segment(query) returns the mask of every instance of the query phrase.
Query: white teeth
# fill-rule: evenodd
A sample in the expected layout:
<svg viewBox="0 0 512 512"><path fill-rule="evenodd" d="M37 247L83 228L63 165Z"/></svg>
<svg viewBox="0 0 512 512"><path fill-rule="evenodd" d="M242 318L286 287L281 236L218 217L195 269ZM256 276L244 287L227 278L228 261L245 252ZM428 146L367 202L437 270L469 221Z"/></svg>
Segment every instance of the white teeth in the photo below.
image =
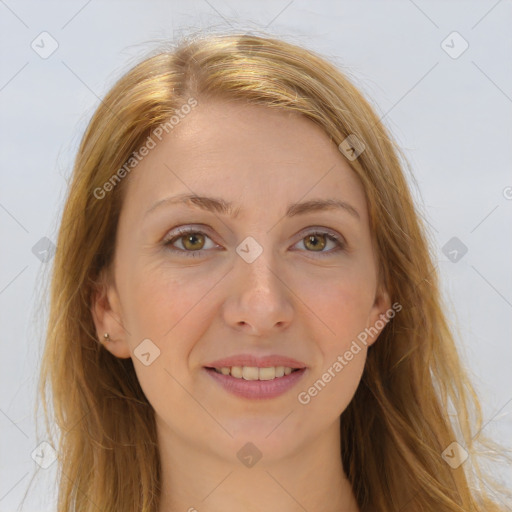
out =
<svg viewBox="0 0 512 512"><path fill-rule="evenodd" d="M272 380L276 378L279 378L292 373L293 369L289 367L285 367L281 366L277 367L267 367L263 368L243 366L244 367L234 366L230 368L230 367L215 368L215 371L224 375L230 375L233 377L246 380Z"/></svg>
<svg viewBox="0 0 512 512"><path fill-rule="evenodd" d="M248 380L258 380L259 374L259 369L256 367L243 367L242 370L242 375L243 379Z"/></svg>
<svg viewBox="0 0 512 512"><path fill-rule="evenodd" d="M271 380L276 378L276 372L275 367L271 367L267 368L260 368L259 371L259 380Z"/></svg>
<svg viewBox="0 0 512 512"><path fill-rule="evenodd" d="M235 366L231 368L231 376L238 378L242 378L243 374L242 367L236 366Z"/></svg>

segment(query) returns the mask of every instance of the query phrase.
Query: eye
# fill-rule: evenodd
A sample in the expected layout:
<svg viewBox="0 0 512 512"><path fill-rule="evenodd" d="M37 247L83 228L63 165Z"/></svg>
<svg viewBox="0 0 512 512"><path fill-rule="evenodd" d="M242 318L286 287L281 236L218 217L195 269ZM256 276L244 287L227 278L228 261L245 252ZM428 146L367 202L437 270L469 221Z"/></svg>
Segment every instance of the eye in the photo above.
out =
<svg viewBox="0 0 512 512"><path fill-rule="evenodd" d="M302 243L304 247L309 250L306 252L318 252L321 257L326 256L344 249L345 247L345 242L342 237L334 233L319 230L317 231L311 232L302 238L299 243ZM329 241L334 244L335 248L330 250L324 251L328 244Z"/></svg>
<svg viewBox="0 0 512 512"><path fill-rule="evenodd" d="M167 249L175 253L180 253L188 257L199 257L201 253L209 248L204 246L206 241L212 239L202 231L192 228L179 228L170 238L166 238L163 242ZM312 232L307 233L298 243L302 242L307 251L318 253L322 257L335 253L345 248L345 241L341 236L335 233L325 231L317 230ZM324 251L330 241L334 245L334 249ZM181 248L175 246L178 241Z"/></svg>
<svg viewBox="0 0 512 512"><path fill-rule="evenodd" d="M164 244L170 251L183 253L187 256L196 257L204 248L206 239L211 239L203 232L196 229L188 228L177 229L177 234L171 238L164 239ZM173 247L176 242L180 242L181 248L177 249Z"/></svg>

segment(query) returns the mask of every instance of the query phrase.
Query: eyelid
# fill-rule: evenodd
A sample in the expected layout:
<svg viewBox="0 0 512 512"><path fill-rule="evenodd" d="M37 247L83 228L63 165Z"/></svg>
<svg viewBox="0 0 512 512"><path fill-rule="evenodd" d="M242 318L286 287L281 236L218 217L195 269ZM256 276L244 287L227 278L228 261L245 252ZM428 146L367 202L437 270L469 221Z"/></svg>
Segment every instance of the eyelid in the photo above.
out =
<svg viewBox="0 0 512 512"><path fill-rule="evenodd" d="M194 251L187 251L178 248L172 247L172 243L189 234L200 234L205 235L213 241L212 237L208 234L210 229L203 225L196 227L191 225L177 227L172 233L165 236L162 242L167 249L174 253L181 253L188 257L199 255L212 249L201 249ZM327 251L310 251L304 250L304 252L308 252L319 255L319 257L327 256L347 249L347 243L344 237L335 231L329 228L317 226L310 226L305 228L298 234L299 240L293 244L295 246L307 236L316 235L324 235L327 239L335 242L338 246L334 249Z"/></svg>
<svg viewBox="0 0 512 512"><path fill-rule="evenodd" d="M348 249L347 243L345 239L342 235L335 231L325 227L313 226L314 227L309 227L299 233L299 240L293 245L296 245L303 240L306 236L317 235L324 235L329 240L333 241L337 244L336 248L326 251L310 251L304 250L300 252L304 252L318 255L320 258L329 256Z"/></svg>
<svg viewBox="0 0 512 512"><path fill-rule="evenodd" d="M347 245L344 237L336 231L326 227L316 226L312 226L303 229L298 235L300 239L308 235L315 234L322 234L331 236L341 243Z"/></svg>
<svg viewBox="0 0 512 512"><path fill-rule="evenodd" d="M170 244L189 234L202 234L206 236L213 241L212 237L208 234L210 230L205 226L196 227L193 225L189 225L185 226L181 226L177 228L171 233L166 234L162 242L170 251L184 253L188 254L199 253L210 249L202 249L195 251L185 251L181 249L177 249Z"/></svg>

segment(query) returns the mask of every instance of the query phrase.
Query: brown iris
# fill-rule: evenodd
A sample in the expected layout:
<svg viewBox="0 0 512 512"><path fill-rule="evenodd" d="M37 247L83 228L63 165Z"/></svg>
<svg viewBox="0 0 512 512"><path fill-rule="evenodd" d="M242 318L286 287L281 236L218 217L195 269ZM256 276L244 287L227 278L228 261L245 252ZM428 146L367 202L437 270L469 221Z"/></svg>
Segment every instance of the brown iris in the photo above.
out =
<svg viewBox="0 0 512 512"><path fill-rule="evenodd" d="M192 251L196 250L200 250L203 248L205 240L205 236L200 233L192 233L182 236L183 242L183 246L188 250ZM319 234L313 234L309 235L303 239L306 247L314 251L321 251L325 248L326 244L326 236Z"/></svg>
<svg viewBox="0 0 512 512"><path fill-rule="evenodd" d="M183 236L183 246L187 249L192 251L195 250L201 250L204 245L205 238L203 234L197 233L192 233ZM199 240L200 247L197 246Z"/></svg>
<svg viewBox="0 0 512 512"><path fill-rule="evenodd" d="M304 243L307 248L311 248L314 251L320 251L325 247L326 243L326 235L312 234L304 238L305 242ZM311 243L310 247L307 245ZM319 243L318 240L322 240Z"/></svg>

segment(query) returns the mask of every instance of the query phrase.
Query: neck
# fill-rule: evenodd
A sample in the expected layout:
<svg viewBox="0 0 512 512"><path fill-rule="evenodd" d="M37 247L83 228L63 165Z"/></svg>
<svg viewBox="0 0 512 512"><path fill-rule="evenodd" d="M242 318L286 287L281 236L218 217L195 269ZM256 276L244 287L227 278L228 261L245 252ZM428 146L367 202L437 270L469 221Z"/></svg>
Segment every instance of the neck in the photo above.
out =
<svg viewBox="0 0 512 512"><path fill-rule="evenodd" d="M335 423L321 436L308 442L285 457L275 459L262 448L262 458L251 467L247 467L236 457L224 457L214 451L214 445L210 450L170 431L163 423L157 420L162 472L162 490L159 512L228 512L242 510L249 512L258 512L262 510L278 510L282 512L303 512L310 509L319 512L359 512L349 483L342 468L339 438L339 422ZM235 454L247 441L234 441ZM253 454L248 447L248 462Z"/></svg>

